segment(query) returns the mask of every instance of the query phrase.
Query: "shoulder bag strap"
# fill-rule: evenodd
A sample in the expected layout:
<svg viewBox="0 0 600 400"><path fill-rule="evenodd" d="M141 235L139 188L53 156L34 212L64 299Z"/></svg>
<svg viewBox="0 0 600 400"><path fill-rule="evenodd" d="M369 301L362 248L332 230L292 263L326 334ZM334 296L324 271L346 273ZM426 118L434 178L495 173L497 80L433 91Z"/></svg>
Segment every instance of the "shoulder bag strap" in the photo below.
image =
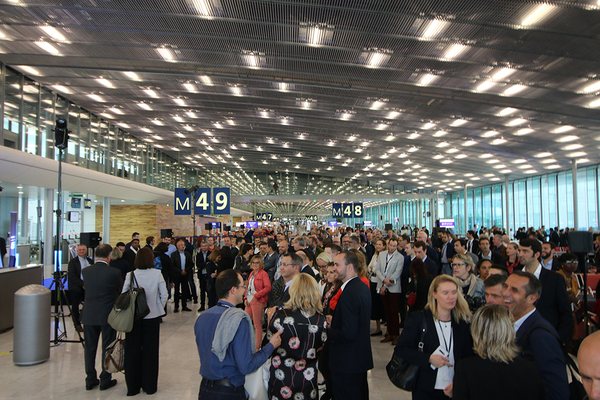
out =
<svg viewBox="0 0 600 400"><path fill-rule="evenodd" d="M418 346L418 350L421 352L423 352L424 343L424 339L427 329L427 325L426 316L424 312L423 315L423 319L421 327L421 333L420 340Z"/></svg>
<svg viewBox="0 0 600 400"><path fill-rule="evenodd" d="M134 271L131 271L130 284L130 290L133 290L133 284L135 284L135 288L139 287L138 282L137 284L137 279L135 277Z"/></svg>

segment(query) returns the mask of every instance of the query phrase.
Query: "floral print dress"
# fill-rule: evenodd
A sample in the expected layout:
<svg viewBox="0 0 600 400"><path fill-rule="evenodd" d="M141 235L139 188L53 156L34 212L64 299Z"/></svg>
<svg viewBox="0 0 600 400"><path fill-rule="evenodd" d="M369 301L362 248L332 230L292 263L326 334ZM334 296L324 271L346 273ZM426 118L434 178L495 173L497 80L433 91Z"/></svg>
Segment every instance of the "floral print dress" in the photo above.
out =
<svg viewBox="0 0 600 400"><path fill-rule="evenodd" d="M318 399L318 387L317 354L327 339L325 327L326 323L325 317L320 312L308 317L299 310L294 312L289 309L279 309L273 315L267 335L269 340L273 333L283 329L281 344L272 355L270 364L268 392L269 400L287 399L300 400Z"/></svg>

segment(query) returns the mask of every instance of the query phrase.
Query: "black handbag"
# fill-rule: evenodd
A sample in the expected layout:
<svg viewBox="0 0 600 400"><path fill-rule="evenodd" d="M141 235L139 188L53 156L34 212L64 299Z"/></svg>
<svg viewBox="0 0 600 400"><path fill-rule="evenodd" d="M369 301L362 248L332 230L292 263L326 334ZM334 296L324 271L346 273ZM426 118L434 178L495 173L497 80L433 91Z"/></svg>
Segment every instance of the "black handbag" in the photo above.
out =
<svg viewBox="0 0 600 400"><path fill-rule="evenodd" d="M147 302L145 291L142 287L139 287L133 271L131 272L130 287L135 283L135 287L133 291L137 292L135 311L135 315L134 319L137 321L142 319L147 316L150 312Z"/></svg>
<svg viewBox="0 0 600 400"><path fill-rule="evenodd" d="M391 382L397 387L403 390L410 392L414 390L419 370L419 367L401 358L394 352L391 360L386 367L387 374ZM424 338L427 328L426 318L424 315L421 330L421 336L418 345L418 351L423 352L424 342Z"/></svg>

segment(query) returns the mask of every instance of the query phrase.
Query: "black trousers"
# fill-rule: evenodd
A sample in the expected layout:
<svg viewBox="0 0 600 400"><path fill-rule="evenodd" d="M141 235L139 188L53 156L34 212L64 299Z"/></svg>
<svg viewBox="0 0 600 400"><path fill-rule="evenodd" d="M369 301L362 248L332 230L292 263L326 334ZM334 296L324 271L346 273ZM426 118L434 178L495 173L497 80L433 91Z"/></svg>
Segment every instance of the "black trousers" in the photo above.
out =
<svg viewBox="0 0 600 400"><path fill-rule="evenodd" d="M188 274L188 279L190 292L191 298L192 299L195 301L199 300L198 299L198 298L195 281L194 278L194 273L190 273L192 274Z"/></svg>
<svg viewBox="0 0 600 400"><path fill-rule="evenodd" d="M187 275L178 276L173 278L174 288L175 293L174 296L174 307L176 310L179 306L179 302L181 298L181 304L182 308L186 307L186 303L189 296L189 290L188 279Z"/></svg>
<svg viewBox="0 0 600 400"><path fill-rule="evenodd" d="M156 393L159 368L159 346L160 318L136 320L132 331L126 334L125 349L125 378L127 386L127 395L134 395L140 392L141 388L146 394L151 394Z"/></svg>
<svg viewBox="0 0 600 400"><path fill-rule="evenodd" d="M356 374L349 374L333 372L331 375L333 387L333 394L335 399L354 400L369 400L369 392L367 378L367 372Z"/></svg>
<svg viewBox="0 0 600 400"><path fill-rule="evenodd" d="M200 299L201 307L204 307L206 303L207 285L207 281L206 274L202 274L201 270L198 272L198 276L200 291Z"/></svg>
<svg viewBox="0 0 600 400"><path fill-rule="evenodd" d="M80 310L79 308L82 302L84 301L85 293L84 291L74 290L69 290L69 299L71 306L71 312L74 325L75 326L81 325L80 318Z"/></svg>
<svg viewBox="0 0 600 400"><path fill-rule="evenodd" d="M225 387L212 384L208 381L203 378L200 386L198 400L247 400L248 398L245 391L244 386L236 387Z"/></svg>
<svg viewBox="0 0 600 400"><path fill-rule="evenodd" d="M106 352L106 348L116 339L116 331L109 325L94 325L84 324L84 349L86 380L86 384L91 384L95 382L97 378L96 366L96 355L100 333L102 333L102 371L100 375L100 385L104 386L110 382L111 378L111 374L104 369L104 357Z"/></svg>

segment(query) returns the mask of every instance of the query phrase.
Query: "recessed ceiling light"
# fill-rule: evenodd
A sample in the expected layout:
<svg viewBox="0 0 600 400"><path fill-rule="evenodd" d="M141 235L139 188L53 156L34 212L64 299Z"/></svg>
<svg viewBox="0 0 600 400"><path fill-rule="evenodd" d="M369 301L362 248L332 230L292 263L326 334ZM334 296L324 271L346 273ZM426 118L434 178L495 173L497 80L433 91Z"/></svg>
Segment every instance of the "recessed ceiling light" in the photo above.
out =
<svg viewBox="0 0 600 400"><path fill-rule="evenodd" d="M514 73L515 71L514 69L510 68L502 68L502 69L495 73L492 77L493 80L497 81L502 79Z"/></svg>
<svg viewBox="0 0 600 400"><path fill-rule="evenodd" d="M521 169L527 169L532 168L532 166L528 164L522 164L524 165L519 165L518 168Z"/></svg>
<svg viewBox="0 0 600 400"><path fill-rule="evenodd" d="M576 162L581 163L585 163L590 162L590 160L586 158L581 158L576 160L578 161Z"/></svg>
<svg viewBox="0 0 600 400"><path fill-rule="evenodd" d="M444 160L440 163L444 164L448 164L453 163L453 161L448 159Z"/></svg>
<svg viewBox="0 0 600 400"><path fill-rule="evenodd" d="M150 106L146 103L140 102L142 103L137 103L138 106L143 109L148 110L152 110Z"/></svg>
<svg viewBox="0 0 600 400"><path fill-rule="evenodd" d="M512 161L513 164L520 164L525 163L528 161L524 159L517 159Z"/></svg>
<svg viewBox="0 0 600 400"><path fill-rule="evenodd" d="M387 116L386 118L391 119L396 118L400 113L396 111L390 111Z"/></svg>
<svg viewBox="0 0 600 400"><path fill-rule="evenodd" d="M499 145L507 142L508 141L502 138L499 138L492 141L493 146L494 145Z"/></svg>
<svg viewBox="0 0 600 400"><path fill-rule="evenodd" d="M47 52L51 54L57 55L59 53L58 49L57 49L49 43L41 41L37 41L39 42L35 42L36 45Z"/></svg>
<svg viewBox="0 0 600 400"><path fill-rule="evenodd" d="M558 128L551 132L554 133L558 134L560 133L564 133L569 131L575 128L572 126L566 125Z"/></svg>
<svg viewBox="0 0 600 400"><path fill-rule="evenodd" d="M493 157L493 154L487 153L485 154L483 154L478 157L480 158L489 158Z"/></svg>
<svg viewBox="0 0 600 400"><path fill-rule="evenodd" d="M88 94L88 98L89 97L94 100L98 102L103 102L104 100L99 96L95 94Z"/></svg>
<svg viewBox="0 0 600 400"><path fill-rule="evenodd" d="M600 90L600 81L597 81L585 87L583 90L584 93L596 92L596 91Z"/></svg>
<svg viewBox="0 0 600 400"><path fill-rule="evenodd" d="M476 91L480 91L478 92L484 91L490 88L495 85L495 83L490 81L484 81L484 82L477 86Z"/></svg>
<svg viewBox="0 0 600 400"><path fill-rule="evenodd" d="M505 108L498 113L498 116L506 116L512 114L517 111L517 109L509 107L508 107L506 108Z"/></svg>
<svg viewBox="0 0 600 400"><path fill-rule="evenodd" d="M508 169L504 169L499 171L501 172L499 173L507 174L512 172L512 170Z"/></svg>
<svg viewBox="0 0 600 400"><path fill-rule="evenodd" d="M164 60L168 62L173 62L175 61L172 53L170 49L166 48L158 48L157 51Z"/></svg>
<svg viewBox="0 0 600 400"><path fill-rule="evenodd" d="M445 152L447 153L451 153L449 154L455 153L459 151L459 149L455 148L450 148L452 149L449 149Z"/></svg>
<svg viewBox="0 0 600 400"><path fill-rule="evenodd" d="M556 169L561 168L561 165L557 164L553 164L545 166L546 169Z"/></svg>
<svg viewBox="0 0 600 400"><path fill-rule="evenodd" d="M60 41L66 41L66 38L55 28L51 26L40 26L40 27L43 31L54 39Z"/></svg>
<svg viewBox="0 0 600 400"><path fill-rule="evenodd" d="M439 154L437 155L436 155L432 158L437 159L441 159L445 157L444 155Z"/></svg>
<svg viewBox="0 0 600 400"><path fill-rule="evenodd" d="M566 135L568 136L563 136L557 139L556 141L560 143L570 142L571 141L578 140L579 138L578 136L570 135Z"/></svg>
<svg viewBox="0 0 600 400"><path fill-rule="evenodd" d="M495 159L491 159L485 162L488 164L496 164L500 162L499 160Z"/></svg>
<svg viewBox="0 0 600 400"><path fill-rule="evenodd" d="M423 34L423 37L426 38L432 37L440 33L448 23L442 20L434 19L428 25L426 29Z"/></svg>
<svg viewBox="0 0 600 400"><path fill-rule="evenodd" d="M508 88L503 92L504 94L509 96L518 93L527 88L527 87L528 86L516 84L518 85L514 85Z"/></svg>
<svg viewBox="0 0 600 400"><path fill-rule="evenodd" d="M485 132L482 136L482 137L486 137L487 138L495 136L499 134L499 132L495 131L489 131Z"/></svg>
<svg viewBox="0 0 600 400"><path fill-rule="evenodd" d="M554 159L545 159L538 161L542 164L546 164L554 163L558 162Z"/></svg>
<svg viewBox="0 0 600 400"><path fill-rule="evenodd" d="M463 141L462 146L471 146L477 144L477 142L473 140L468 140L464 142Z"/></svg>
<svg viewBox="0 0 600 400"><path fill-rule="evenodd" d="M113 107L108 109L110 110L110 111L117 114L122 115L123 115L123 113L120 109Z"/></svg>
<svg viewBox="0 0 600 400"><path fill-rule="evenodd" d="M134 72L128 71L125 71L122 73L131 79L134 80L139 80L139 76Z"/></svg>
<svg viewBox="0 0 600 400"><path fill-rule="evenodd" d="M419 83L421 85L425 86L427 85L437 78L437 76L432 74L427 74L423 77L422 77Z"/></svg>
<svg viewBox="0 0 600 400"><path fill-rule="evenodd" d="M436 124L430 122L423 125L422 129L426 129L424 130L430 129L434 127L435 127Z"/></svg>
<svg viewBox="0 0 600 400"><path fill-rule="evenodd" d="M455 156L455 158L460 159L466 158L469 157L465 154L459 154Z"/></svg>
<svg viewBox="0 0 600 400"><path fill-rule="evenodd" d="M600 106L600 99L593 101L587 105L592 108L594 108Z"/></svg>
<svg viewBox="0 0 600 400"><path fill-rule="evenodd" d="M534 129L528 128L522 128L524 129L517 130L514 134L518 136L521 136L526 135L530 133L534 132Z"/></svg>
<svg viewBox="0 0 600 400"><path fill-rule="evenodd" d="M583 152L576 152L568 154L567 153L567 157L573 158L582 157L587 155L587 153Z"/></svg>
<svg viewBox="0 0 600 400"><path fill-rule="evenodd" d="M562 150L569 151L579 149L583 147L583 145L579 144L572 144L567 146L566 146L562 148Z"/></svg>
<svg viewBox="0 0 600 400"><path fill-rule="evenodd" d="M455 119L451 124L451 126L455 126L456 127L461 126L468 122L467 120L463 119Z"/></svg>
<svg viewBox="0 0 600 400"><path fill-rule="evenodd" d="M524 18L521 22L521 26L527 26L532 25L540 21L545 18L555 10L556 8L549 4L542 4L538 6Z"/></svg>
<svg viewBox="0 0 600 400"><path fill-rule="evenodd" d="M444 58L449 60L454 58L467 49L467 46L466 46L459 44L455 44L449 48L444 55L443 59Z"/></svg>
<svg viewBox="0 0 600 400"><path fill-rule="evenodd" d="M526 122L527 122L527 120L522 118L516 118L516 119L509 121L507 125L510 126L515 126L520 125Z"/></svg>
<svg viewBox="0 0 600 400"><path fill-rule="evenodd" d="M66 87L61 85L53 85L52 87L58 90L59 91L69 94L71 94L71 90Z"/></svg>
<svg viewBox="0 0 600 400"><path fill-rule="evenodd" d="M441 137L447 134L447 132L445 131L439 130L441 131L438 131L432 136L437 137Z"/></svg>
<svg viewBox="0 0 600 400"><path fill-rule="evenodd" d="M40 75L39 71L31 67L27 66L20 66L19 68L26 72L27 73L33 75Z"/></svg>
<svg viewBox="0 0 600 400"><path fill-rule="evenodd" d="M421 135L415 132L415 133L410 134L407 138L413 140L419 138Z"/></svg>
<svg viewBox="0 0 600 400"><path fill-rule="evenodd" d="M370 109L375 110L379 110L385 103L381 101L374 101L371 106Z"/></svg>
<svg viewBox="0 0 600 400"><path fill-rule="evenodd" d="M543 158L552 156L552 153L546 152L542 152L534 155L534 157L539 158Z"/></svg>
<svg viewBox="0 0 600 400"><path fill-rule="evenodd" d="M449 143L445 142L441 142L437 144L436 147L441 148L449 146Z"/></svg>
<svg viewBox="0 0 600 400"><path fill-rule="evenodd" d="M101 84L106 87L111 88L113 87L112 83L106 79L102 78L99 78L95 80Z"/></svg>
<svg viewBox="0 0 600 400"><path fill-rule="evenodd" d="M538 172L537 171L533 169L528 170L524 171L526 174L530 174Z"/></svg>

